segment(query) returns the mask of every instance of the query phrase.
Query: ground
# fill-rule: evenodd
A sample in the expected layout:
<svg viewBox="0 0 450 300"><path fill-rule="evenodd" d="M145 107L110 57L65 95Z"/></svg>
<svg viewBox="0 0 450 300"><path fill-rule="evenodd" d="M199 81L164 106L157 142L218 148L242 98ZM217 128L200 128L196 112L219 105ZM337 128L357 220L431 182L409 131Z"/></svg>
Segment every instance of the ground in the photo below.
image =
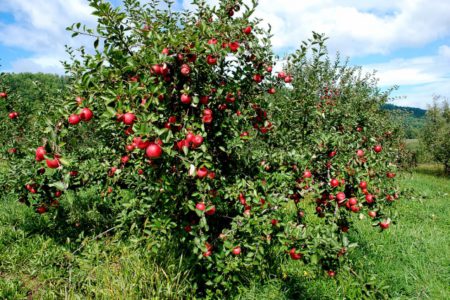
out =
<svg viewBox="0 0 450 300"><path fill-rule="evenodd" d="M250 279L246 286L237 287L237 299L384 299L450 299L450 209L448 204L450 200L450 178L444 178L437 167L430 165L422 165L413 172L401 174L400 182L406 195L396 205L397 216L393 218L396 223L383 233L377 228L373 228L369 220L356 220L355 226L349 231L349 238L358 243L359 247L349 254L353 262L348 268L341 269L333 279L323 274L315 275L314 270L296 261L287 261L280 273L262 283ZM156 253L144 248L137 249L129 244L109 238L89 242L74 255L73 241L56 240L45 234L46 220L12 198L2 199L2 209L0 213L0 299L59 299L63 297L70 299L102 299L181 298L192 293L192 284L189 280L190 271L182 258L173 251Z"/></svg>

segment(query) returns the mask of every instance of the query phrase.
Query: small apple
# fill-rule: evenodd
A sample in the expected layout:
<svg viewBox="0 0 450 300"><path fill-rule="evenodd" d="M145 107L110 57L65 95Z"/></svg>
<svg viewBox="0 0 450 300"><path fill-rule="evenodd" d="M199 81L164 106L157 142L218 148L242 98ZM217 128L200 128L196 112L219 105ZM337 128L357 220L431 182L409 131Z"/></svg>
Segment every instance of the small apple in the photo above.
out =
<svg viewBox="0 0 450 300"><path fill-rule="evenodd" d="M201 210L199 211L204 211L206 207L204 203L201 202L196 204L196 209Z"/></svg>
<svg viewBox="0 0 450 300"><path fill-rule="evenodd" d="M127 125L133 125L134 121L135 123L136 118L135 114L128 112L123 115L123 123Z"/></svg>
<svg viewBox="0 0 450 300"><path fill-rule="evenodd" d="M381 145L377 145L373 147L373 149L376 153L380 153L382 150L382 146Z"/></svg>

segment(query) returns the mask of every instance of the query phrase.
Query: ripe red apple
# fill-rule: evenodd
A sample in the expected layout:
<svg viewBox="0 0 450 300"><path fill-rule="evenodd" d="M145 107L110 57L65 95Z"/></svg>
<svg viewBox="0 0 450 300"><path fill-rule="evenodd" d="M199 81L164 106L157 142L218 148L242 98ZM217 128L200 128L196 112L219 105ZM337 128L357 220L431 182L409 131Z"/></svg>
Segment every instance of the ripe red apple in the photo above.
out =
<svg viewBox="0 0 450 300"><path fill-rule="evenodd" d="M296 253L296 248L291 248L289 252L291 259L296 260L298 260L302 258L302 254L300 253Z"/></svg>
<svg viewBox="0 0 450 300"><path fill-rule="evenodd" d="M69 175L73 177L77 176L78 175L78 171L73 170L69 172Z"/></svg>
<svg viewBox="0 0 450 300"><path fill-rule="evenodd" d="M208 210L207 209L206 214L210 216L215 214L216 210L216 208L217 207L213 206Z"/></svg>
<svg viewBox="0 0 450 300"><path fill-rule="evenodd" d="M262 80L262 76L259 74L255 74L254 76L253 74L253 79L256 83L260 83Z"/></svg>
<svg viewBox="0 0 450 300"><path fill-rule="evenodd" d="M211 38L213 39L208 40L208 44L213 45L217 44L218 40L215 38Z"/></svg>
<svg viewBox="0 0 450 300"><path fill-rule="evenodd" d="M356 205L358 203L356 198L350 198L348 201L349 205L352 206Z"/></svg>
<svg viewBox="0 0 450 300"><path fill-rule="evenodd" d="M164 48L161 53L165 55L169 55L170 54L170 50L168 48Z"/></svg>
<svg viewBox="0 0 450 300"><path fill-rule="evenodd" d="M204 115L202 118L202 122L206 124L210 124L212 122L213 118L213 116L211 115Z"/></svg>
<svg viewBox="0 0 450 300"><path fill-rule="evenodd" d="M334 188L336 187L339 186L339 180L338 180L334 178L332 180L331 178L330 185Z"/></svg>
<svg viewBox="0 0 450 300"><path fill-rule="evenodd" d="M204 203L201 202L196 204L196 209L201 210L199 211L204 211L206 207Z"/></svg>
<svg viewBox="0 0 450 300"><path fill-rule="evenodd" d="M251 26L247 26L247 27L243 29L243 32L248 35L251 33L252 29L252 27Z"/></svg>
<svg viewBox="0 0 450 300"><path fill-rule="evenodd" d="M0 98L7 98L7 93L5 92L0 92Z"/></svg>
<svg viewBox="0 0 450 300"><path fill-rule="evenodd" d="M305 170L303 174L303 177L306 178L311 178L312 177L312 173L308 170Z"/></svg>
<svg viewBox="0 0 450 300"><path fill-rule="evenodd" d="M170 116L168 120L168 122L172 124L176 123L176 116Z"/></svg>
<svg viewBox="0 0 450 300"><path fill-rule="evenodd" d="M217 62L217 58L213 57L215 56L209 55L207 57L207 63L210 65L215 65Z"/></svg>
<svg viewBox="0 0 450 300"><path fill-rule="evenodd" d="M358 157L363 157L364 155L364 151L360 149L359 150L358 149L356 153Z"/></svg>
<svg viewBox="0 0 450 300"><path fill-rule="evenodd" d="M335 156L336 155L336 151L332 151L328 153L328 157L331 158Z"/></svg>
<svg viewBox="0 0 450 300"><path fill-rule="evenodd" d="M377 145L373 147L373 149L376 153L380 153L382 150L382 146L381 145Z"/></svg>
<svg viewBox="0 0 450 300"><path fill-rule="evenodd" d="M231 42L230 44L229 42L229 47L232 52L237 52L239 48L239 46L240 46L238 42Z"/></svg>
<svg viewBox="0 0 450 300"><path fill-rule="evenodd" d="M189 142L190 143L191 143L195 135L191 132L190 132L186 135L186 139L185 140Z"/></svg>
<svg viewBox="0 0 450 300"><path fill-rule="evenodd" d="M41 146L36 149L36 155L35 157L36 161L41 161L45 159L46 151L44 147L42 146Z"/></svg>
<svg viewBox="0 0 450 300"><path fill-rule="evenodd" d="M126 145L126 151L132 152L135 148L136 147L132 144L128 144L130 145Z"/></svg>
<svg viewBox="0 0 450 300"><path fill-rule="evenodd" d="M184 104L190 104L191 102L191 97L187 94L182 94L180 98L181 102Z"/></svg>
<svg viewBox="0 0 450 300"><path fill-rule="evenodd" d="M111 167L110 171L108 172L108 176L113 177L111 176L115 176L114 175L117 170L117 167Z"/></svg>
<svg viewBox="0 0 450 300"><path fill-rule="evenodd" d="M8 117L12 120L13 119L15 119L20 115L16 112L13 112L9 113Z"/></svg>
<svg viewBox="0 0 450 300"><path fill-rule="evenodd" d="M391 172L387 172L386 174L388 178L393 178L397 175L395 173Z"/></svg>
<svg viewBox="0 0 450 300"><path fill-rule="evenodd" d="M373 195L369 194L365 195L366 202L369 204L373 203L374 201Z"/></svg>
<svg viewBox="0 0 450 300"><path fill-rule="evenodd" d="M123 123L127 125L131 125L135 122L136 118L135 114L128 112L123 115Z"/></svg>
<svg viewBox="0 0 450 300"><path fill-rule="evenodd" d="M278 224L278 220L276 219L272 219L271 222L272 225L275 226Z"/></svg>
<svg viewBox="0 0 450 300"><path fill-rule="evenodd" d="M377 216L377 212L375 211L369 211L368 214L371 218L375 218Z"/></svg>
<svg viewBox="0 0 450 300"><path fill-rule="evenodd" d="M124 164L128 163L129 159L129 156L127 155L121 157L121 162Z"/></svg>
<svg viewBox="0 0 450 300"><path fill-rule="evenodd" d="M286 76L284 79L285 83L291 83L293 79L290 75Z"/></svg>
<svg viewBox="0 0 450 300"><path fill-rule="evenodd" d="M195 135L192 139L192 143L194 147L198 147L202 145L204 139L203 138L201 135Z"/></svg>
<svg viewBox="0 0 450 300"><path fill-rule="evenodd" d="M271 87L273 88L269 88L268 93L271 94L275 94L276 92L275 88Z"/></svg>
<svg viewBox="0 0 450 300"><path fill-rule="evenodd" d="M286 73L282 71L280 71L277 76L278 76L279 79L284 79L286 77Z"/></svg>
<svg viewBox="0 0 450 300"><path fill-rule="evenodd" d="M246 199L243 193L240 193L239 196L239 200L242 205L246 205Z"/></svg>
<svg viewBox="0 0 450 300"><path fill-rule="evenodd" d="M388 229L390 225L391 224L387 221L382 221L379 223L379 227L380 226L382 230Z"/></svg>
<svg viewBox="0 0 450 300"><path fill-rule="evenodd" d="M359 183L359 187L362 189L366 189L367 187L367 182L366 181L362 181Z"/></svg>
<svg viewBox="0 0 450 300"><path fill-rule="evenodd" d="M335 271L331 270L330 269L327 273L329 277L334 277L335 275Z"/></svg>
<svg viewBox="0 0 450 300"><path fill-rule="evenodd" d="M344 192L338 192L336 195L336 200L337 198L338 202L343 202L346 198L346 196Z"/></svg>
<svg viewBox="0 0 450 300"><path fill-rule="evenodd" d="M241 251L241 247L239 246L237 246L232 249L232 254L238 256L236 255L240 255Z"/></svg>
<svg viewBox="0 0 450 300"><path fill-rule="evenodd" d="M81 111L80 116L81 120L86 121L88 121L92 119L93 117L93 112L88 108L83 108Z"/></svg>
<svg viewBox="0 0 450 300"><path fill-rule="evenodd" d="M58 191L55 192L55 197L60 197L62 194L62 192L58 190Z"/></svg>
<svg viewBox="0 0 450 300"><path fill-rule="evenodd" d="M154 159L159 158L162 154L163 150L162 150L161 146L155 143L150 143L146 149L146 154L149 158Z"/></svg>
<svg viewBox="0 0 450 300"><path fill-rule="evenodd" d="M202 167L197 170L197 175L199 178L203 178L207 176L208 172L209 171L205 168L207 167Z"/></svg>
<svg viewBox="0 0 450 300"><path fill-rule="evenodd" d="M53 169L58 168L60 164L58 158L53 158L55 159L46 159L46 163L48 167Z"/></svg>
<svg viewBox="0 0 450 300"><path fill-rule="evenodd" d="M43 213L47 212L47 208L44 206L38 206L40 207L36 208L36 212L40 214L45 214Z"/></svg>
<svg viewBox="0 0 450 300"><path fill-rule="evenodd" d="M185 64L183 64L180 69L181 74L184 76L188 76L190 74L191 70L189 65Z"/></svg>

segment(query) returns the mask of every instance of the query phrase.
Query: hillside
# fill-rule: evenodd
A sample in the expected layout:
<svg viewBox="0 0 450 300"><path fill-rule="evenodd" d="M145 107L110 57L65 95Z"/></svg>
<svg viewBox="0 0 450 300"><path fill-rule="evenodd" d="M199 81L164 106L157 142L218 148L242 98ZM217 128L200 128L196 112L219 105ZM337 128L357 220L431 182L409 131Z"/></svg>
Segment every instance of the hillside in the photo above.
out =
<svg viewBox="0 0 450 300"><path fill-rule="evenodd" d="M403 124L403 128L405 129L405 137L408 139L416 139L421 129L423 128L425 120L426 110L418 108L412 107L397 106L392 104L386 104L382 107L389 111L397 116Z"/></svg>

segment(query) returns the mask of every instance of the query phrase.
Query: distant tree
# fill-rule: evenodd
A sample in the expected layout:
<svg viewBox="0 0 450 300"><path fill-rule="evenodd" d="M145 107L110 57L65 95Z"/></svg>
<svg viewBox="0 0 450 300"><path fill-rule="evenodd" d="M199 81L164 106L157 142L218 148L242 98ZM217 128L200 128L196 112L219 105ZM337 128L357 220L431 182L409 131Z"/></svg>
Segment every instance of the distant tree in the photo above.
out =
<svg viewBox="0 0 450 300"><path fill-rule="evenodd" d="M433 105L429 107L426 116L426 122L421 135L421 141L422 145L436 161L444 165L445 174L450 175L450 109L448 99L441 96L435 96L434 99Z"/></svg>

